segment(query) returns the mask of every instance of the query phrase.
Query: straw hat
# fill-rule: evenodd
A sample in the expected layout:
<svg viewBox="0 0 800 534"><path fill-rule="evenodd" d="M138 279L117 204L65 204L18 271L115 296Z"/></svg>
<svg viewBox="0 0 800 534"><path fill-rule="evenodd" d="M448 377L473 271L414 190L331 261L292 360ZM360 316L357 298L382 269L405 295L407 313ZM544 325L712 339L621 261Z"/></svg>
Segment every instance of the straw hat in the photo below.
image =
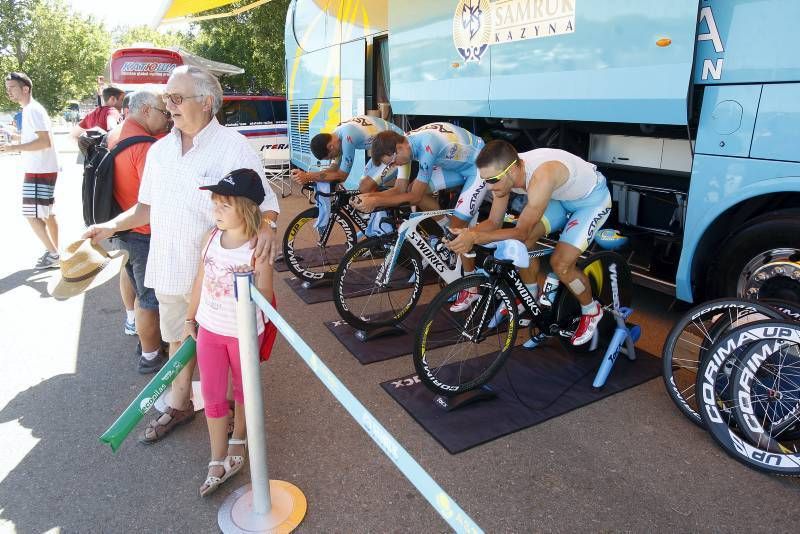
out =
<svg viewBox="0 0 800 534"><path fill-rule="evenodd" d="M127 261L128 255L126 251L114 251L110 254L100 246L92 244L90 238L71 243L61 255L60 266L60 275L52 279L48 285L48 291L56 300L64 300L82 293L100 285L113 278Z"/></svg>

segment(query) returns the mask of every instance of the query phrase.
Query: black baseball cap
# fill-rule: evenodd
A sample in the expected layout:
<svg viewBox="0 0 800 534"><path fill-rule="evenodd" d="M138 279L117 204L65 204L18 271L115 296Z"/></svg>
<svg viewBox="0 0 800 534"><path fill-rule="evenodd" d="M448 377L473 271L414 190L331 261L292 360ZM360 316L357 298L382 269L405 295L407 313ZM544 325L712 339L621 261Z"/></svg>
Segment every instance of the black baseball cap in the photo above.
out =
<svg viewBox="0 0 800 534"><path fill-rule="evenodd" d="M232 171L227 174L215 185L202 186L198 189L207 190L225 196L238 196L247 198L259 205L262 203L265 197L265 191L260 176L255 170L247 168L243 168Z"/></svg>

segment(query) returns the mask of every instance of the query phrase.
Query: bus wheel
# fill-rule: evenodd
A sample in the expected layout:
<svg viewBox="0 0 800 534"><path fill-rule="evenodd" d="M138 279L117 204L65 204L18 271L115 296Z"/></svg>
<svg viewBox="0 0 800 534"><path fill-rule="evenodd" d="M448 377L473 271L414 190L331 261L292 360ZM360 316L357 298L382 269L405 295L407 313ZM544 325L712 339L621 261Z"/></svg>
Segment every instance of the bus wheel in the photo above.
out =
<svg viewBox="0 0 800 534"><path fill-rule="evenodd" d="M717 259L716 266L712 271L711 287L715 289L716 296L725 296L756 299L779 299L800 302L800 229L800 210L786 210L755 218L728 239L721 248Z"/></svg>

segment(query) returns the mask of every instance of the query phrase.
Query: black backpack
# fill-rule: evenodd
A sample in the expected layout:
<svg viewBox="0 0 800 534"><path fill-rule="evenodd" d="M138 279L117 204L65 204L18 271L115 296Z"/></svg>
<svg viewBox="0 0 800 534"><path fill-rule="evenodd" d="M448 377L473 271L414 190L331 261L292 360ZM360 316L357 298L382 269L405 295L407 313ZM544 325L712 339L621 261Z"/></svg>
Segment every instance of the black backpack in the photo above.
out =
<svg viewBox="0 0 800 534"><path fill-rule="evenodd" d="M156 138L149 136L135 136L122 140L110 151L107 145L107 135L89 135L83 134L79 143L81 151L85 155L82 190L83 216L85 224L89 225L107 222L117 216L123 211L113 197L114 174L114 158L118 153L135 144L146 142L155 142Z"/></svg>

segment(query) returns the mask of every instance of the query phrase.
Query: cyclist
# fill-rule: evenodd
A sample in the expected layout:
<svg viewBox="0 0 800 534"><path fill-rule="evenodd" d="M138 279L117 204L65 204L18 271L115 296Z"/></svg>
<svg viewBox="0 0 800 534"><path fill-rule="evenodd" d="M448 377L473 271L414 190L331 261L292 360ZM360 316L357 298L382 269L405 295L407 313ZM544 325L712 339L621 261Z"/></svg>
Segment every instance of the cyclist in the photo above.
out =
<svg viewBox="0 0 800 534"><path fill-rule="evenodd" d="M431 193L457 188L461 191L454 213L449 222L450 228L465 228L475 216L487 190L484 182L479 180L475 160L484 143L482 139L464 129L449 123L435 122L408 132L405 136L393 131L384 132L376 136L371 149L372 159L387 165L387 169L398 168L398 180L404 179L410 163L415 160L420 164L416 179L405 193L397 188L386 191L364 194L352 200L354 206L364 212L409 203L426 210L432 209L423 204L423 199ZM472 292L462 291L451 308L452 311L461 311L468 308L478 297ZM463 256L462 261L465 276L475 271L474 259Z"/></svg>
<svg viewBox="0 0 800 534"><path fill-rule="evenodd" d="M549 275L544 283L540 303L549 305L560 281L564 283L576 297L582 308L581 320L571 340L573 345L582 345L591 339L603 315L602 308L593 298L588 278L576 265L577 259L588 247L598 229L604 224L611 210L611 196L604 177L594 165L566 151L548 148L536 149L519 154L511 144L505 141L495 140L486 144L476 159L481 179L493 194L493 201L488 219L470 229L452 230L458 236L447 244L450 249L458 253L468 252L474 245L509 239L524 241L529 248L540 238L554 231L561 230L560 238L550 259L551 267L557 278ZM501 228L511 192L526 194L528 200L514 228ZM522 271L521 276L534 296L538 293L538 262L532 259L530 268Z"/></svg>
<svg viewBox="0 0 800 534"><path fill-rule="evenodd" d="M351 172L356 150L369 149L376 135L385 131L392 131L402 135L402 130L394 124L377 117L362 115L343 122L331 133L321 133L314 136L310 144L311 153L319 160L333 160L327 169L315 172L308 172L297 169L292 170L293 180L301 185L311 182L326 183L343 183ZM384 166L371 160L366 165L359 187L362 192L372 192L385 183L389 183L393 176L383 176Z"/></svg>

